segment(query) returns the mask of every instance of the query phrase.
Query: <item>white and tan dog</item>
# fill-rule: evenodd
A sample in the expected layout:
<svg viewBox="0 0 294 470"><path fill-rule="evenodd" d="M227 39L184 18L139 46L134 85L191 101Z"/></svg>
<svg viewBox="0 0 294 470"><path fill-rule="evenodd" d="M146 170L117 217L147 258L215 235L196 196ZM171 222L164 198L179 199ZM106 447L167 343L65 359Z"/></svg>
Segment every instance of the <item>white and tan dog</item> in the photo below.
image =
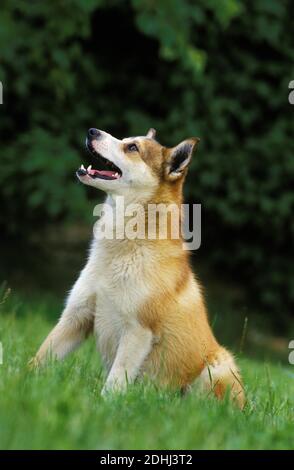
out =
<svg viewBox="0 0 294 470"><path fill-rule="evenodd" d="M145 375L163 386L185 390L199 377L203 385L221 399L229 388L230 397L242 408L245 400L240 375L232 355L217 342L209 325L201 288L190 268L188 252L183 249L183 240L171 238L169 229L167 237L163 239L134 238L122 237L110 239L94 239L88 261L71 291L61 318L42 345L33 360L34 365L43 364L50 354L59 359L63 358L83 341L89 333L94 331L108 375L102 394L114 390L122 391L136 379ZM155 132L152 128L146 136L119 140L104 131L89 129L87 145L99 169L81 167L76 174L82 183L101 189L107 193L106 207L115 208L118 198L124 197L125 205L136 203L145 208L150 204L171 204L181 205L183 184L192 153L199 139L191 138L172 148L163 147L155 139ZM107 226L109 214L106 209L99 222ZM119 227L122 231L129 217L123 217ZM148 214L146 209L141 216L146 221Z"/></svg>

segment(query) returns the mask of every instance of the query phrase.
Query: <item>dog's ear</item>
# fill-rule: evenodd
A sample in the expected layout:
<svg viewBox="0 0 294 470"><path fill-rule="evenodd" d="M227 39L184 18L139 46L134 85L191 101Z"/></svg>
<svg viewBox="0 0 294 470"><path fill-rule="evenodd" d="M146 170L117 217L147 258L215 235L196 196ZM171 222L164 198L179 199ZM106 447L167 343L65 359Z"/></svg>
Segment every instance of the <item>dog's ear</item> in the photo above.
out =
<svg viewBox="0 0 294 470"><path fill-rule="evenodd" d="M173 181L179 179L186 171L190 162L192 155L194 149L200 140L199 138L189 138L179 144L175 147L169 150L168 156L166 162L165 172L165 176L168 180Z"/></svg>
<svg viewBox="0 0 294 470"><path fill-rule="evenodd" d="M156 135L156 130L154 128L150 128L146 135L147 138L155 139Z"/></svg>

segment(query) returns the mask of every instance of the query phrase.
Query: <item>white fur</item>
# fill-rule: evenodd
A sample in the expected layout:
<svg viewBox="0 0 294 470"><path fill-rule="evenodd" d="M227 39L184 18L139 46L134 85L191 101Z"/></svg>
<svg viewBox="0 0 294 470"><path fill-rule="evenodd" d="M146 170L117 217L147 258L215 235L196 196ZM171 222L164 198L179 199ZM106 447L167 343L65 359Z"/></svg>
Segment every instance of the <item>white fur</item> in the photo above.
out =
<svg viewBox="0 0 294 470"><path fill-rule="evenodd" d="M71 290L63 313L57 325L47 338L37 354L37 362L43 362L49 350L55 356L60 359L77 346L85 336L89 322L93 319L95 332L97 339L97 344L106 367L110 372L104 388L103 393L113 388L124 390L127 383L135 380L151 348L152 342L152 332L140 325L137 318L137 313L140 307L152 293L152 286L148 285L146 274L152 269L152 254L145 244L132 243L127 240L93 240L89 259L79 278ZM67 338L66 332L72 327L75 333Z"/></svg>
<svg viewBox="0 0 294 470"><path fill-rule="evenodd" d="M235 362L232 356L228 354L224 354L217 357L215 361L206 366L201 373L197 381L199 382L202 388L208 390L213 388L217 382L222 380L224 377L228 376L233 375L233 372L236 372L236 367Z"/></svg>
<svg viewBox="0 0 294 470"><path fill-rule="evenodd" d="M144 328L137 322L122 331L116 356L101 394L107 393L110 390L116 389L121 390L125 389L128 383L133 381L137 376L142 366L152 347L153 337L151 331Z"/></svg>
<svg viewBox="0 0 294 470"><path fill-rule="evenodd" d="M95 332L97 336L98 345L106 366L109 368L113 363L119 344L123 332L134 327L137 321L137 312L142 304L143 305L150 294L150 287L144 275L144 271L150 266L150 256L148 260L149 251L143 246L139 246L134 242L131 253L129 249L125 251L125 244L129 243L124 240L115 240L111 241L103 240L98 242L94 242L91 255L95 260L97 268L97 273L104 273L97 279L96 290L96 301Z"/></svg>

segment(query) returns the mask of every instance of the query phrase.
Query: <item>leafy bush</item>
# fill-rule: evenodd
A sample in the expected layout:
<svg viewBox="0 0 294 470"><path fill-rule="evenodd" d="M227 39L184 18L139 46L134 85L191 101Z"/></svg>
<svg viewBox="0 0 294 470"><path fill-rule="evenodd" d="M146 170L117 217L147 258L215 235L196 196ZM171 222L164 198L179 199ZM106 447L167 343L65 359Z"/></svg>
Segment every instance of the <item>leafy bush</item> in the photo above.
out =
<svg viewBox="0 0 294 470"><path fill-rule="evenodd" d="M232 273L247 287L252 299L280 317L288 313L294 302L293 270L287 255L292 242L293 232L292 212L294 200L291 185L294 170L293 155L293 109L288 102L288 83L294 76L294 45L291 33L293 6L289 0L248 0L242 3L235 0L171 0L167 2L106 0L46 2L30 3L18 0L3 2L0 23L0 39L1 53L0 78L4 86L4 103L1 107L2 168L0 173L1 227L4 232L28 235L44 222L72 217L76 220L85 215L85 192L78 187L72 174L80 162L85 130L95 124L119 136L142 133L150 126L157 127L161 142L171 146L189 135L201 136L200 152L195 156L187 183L187 196L190 201L203 202L204 218L202 254L224 273Z"/></svg>

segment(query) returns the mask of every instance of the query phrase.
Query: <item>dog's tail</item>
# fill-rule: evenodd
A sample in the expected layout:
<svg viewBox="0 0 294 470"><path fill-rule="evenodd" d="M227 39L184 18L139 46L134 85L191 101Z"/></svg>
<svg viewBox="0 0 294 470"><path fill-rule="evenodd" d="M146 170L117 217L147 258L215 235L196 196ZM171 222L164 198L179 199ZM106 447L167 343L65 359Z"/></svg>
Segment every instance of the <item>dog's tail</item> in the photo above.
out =
<svg viewBox="0 0 294 470"><path fill-rule="evenodd" d="M203 388L207 391L211 391L218 398L223 398L228 392L231 399L232 399L242 410L245 404L245 396L241 376L231 352L230 354L225 348L221 347L206 361L206 365L200 375L199 379Z"/></svg>

